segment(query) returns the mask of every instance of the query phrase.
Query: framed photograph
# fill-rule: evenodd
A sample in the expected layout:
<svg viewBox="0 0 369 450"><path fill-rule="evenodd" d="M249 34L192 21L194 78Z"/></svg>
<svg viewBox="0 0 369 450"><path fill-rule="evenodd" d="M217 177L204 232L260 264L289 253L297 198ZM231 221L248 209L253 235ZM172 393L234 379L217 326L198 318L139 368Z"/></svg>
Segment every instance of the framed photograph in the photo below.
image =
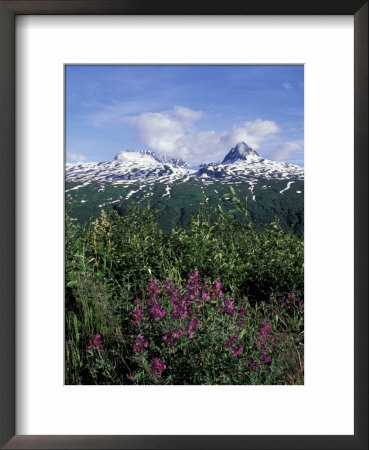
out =
<svg viewBox="0 0 369 450"><path fill-rule="evenodd" d="M1 170L3 210L1 225L1 374L0 441L3 448L367 448L368 318L367 302L368 242L368 69L368 5L366 1L318 2L251 2L170 4L137 2L118 1L0 1L1 45Z"/></svg>

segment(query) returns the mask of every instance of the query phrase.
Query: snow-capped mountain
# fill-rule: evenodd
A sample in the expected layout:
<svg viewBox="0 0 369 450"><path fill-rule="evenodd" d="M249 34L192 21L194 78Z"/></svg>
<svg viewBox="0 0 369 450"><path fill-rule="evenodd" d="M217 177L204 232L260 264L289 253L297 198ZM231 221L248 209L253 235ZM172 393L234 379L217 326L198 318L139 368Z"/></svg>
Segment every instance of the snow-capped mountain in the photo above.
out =
<svg viewBox="0 0 369 450"><path fill-rule="evenodd" d="M176 226L185 226L200 205L206 204L217 209L220 204L224 211L232 210L231 187L239 198L250 198L248 205L251 216L259 226L270 223L276 215L281 218L286 227L293 226L297 233L303 233L304 177L304 168L290 164L264 159L244 142L240 142L226 154L222 162L203 164L199 167L193 169L181 159L174 159L168 156L161 156L150 150L143 150L139 152L127 150L119 152L112 161L66 164L66 201L73 203L73 215L83 222L99 215L99 210L107 208L115 209L119 214L124 214L131 203L148 205L155 210L163 231L169 231Z"/></svg>
<svg viewBox="0 0 369 450"><path fill-rule="evenodd" d="M116 184L126 181L133 180L151 181L156 180L168 181L180 179L186 177L194 172L182 159L178 158L174 159L167 156L161 156L149 150L145 150L137 152L130 150L118 152L113 161L96 163L94 162L67 164L66 169L66 182L81 182L85 184L92 182L110 182Z"/></svg>
<svg viewBox="0 0 369 450"><path fill-rule="evenodd" d="M115 161L126 162L132 162L136 161L139 164L144 160L150 161L148 160L151 158L160 163L165 163L170 164L176 167L184 167L189 168L189 165L181 158L172 158L168 156L164 155L162 156L150 150L143 150L139 152L136 152L132 150L125 150L127 151L122 151L117 154L114 159Z"/></svg>
<svg viewBox="0 0 369 450"><path fill-rule="evenodd" d="M84 163L66 164L66 181L80 183L86 185L92 182L120 184L127 184L138 181L143 184L151 184L155 182L171 183L177 181L186 181L193 178L207 179L210 183L212 179L220 181L243 181L253 184L262 179L293 180L304 180L304 168L284 162L279 162L265 159L259 156L257 152L242 141L229 151L221 163L202 164L198 170L193 169L180 158L174 159L168 156L161 156L150 150L144 150L137 152L130 150L122 151L116 155L113 161L96 163L92 162Z"/></svg>
<svg viewBox="0 0 369 450"><path fill-rule="evenodd" d="M244 142L241 142L236 145L236 147L232 148L222 161L222 164L230 164L235 163L238 161L244 161L248 162L259 161L263 159L258 155L256 151L255 151Z"/></svg>
<svg viewBox="0 0 369 450"><path fill-rule="evenodd" d="M304 170L302 167L287 163L269 160L260 157L257 152L243 142L239 142L235 147L230 150L221 163L217 164L212 163L203 165L195 176L204 177L215 178L219 180L224 180L257 181L260 179L275 179L304 180Z"/></svg>

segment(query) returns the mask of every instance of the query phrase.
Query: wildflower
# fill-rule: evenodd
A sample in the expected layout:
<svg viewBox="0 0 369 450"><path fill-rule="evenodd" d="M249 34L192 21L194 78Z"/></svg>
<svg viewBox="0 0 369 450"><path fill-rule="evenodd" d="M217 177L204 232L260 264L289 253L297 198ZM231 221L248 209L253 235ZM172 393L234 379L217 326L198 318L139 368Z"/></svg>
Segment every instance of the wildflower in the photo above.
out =
<svg viewBox="0 0 369 450"><path fill-rule="evenodd" d="M173 336L175 339L179 339L183 334L184 332L182 326L178 331L173 334Z"/></svg>
<svg viewBox="0 0 369 450"><path fill-rule="evenodd" d="M197 269L193 274L189 274L188 277L186 285L186 295L191 302L194 301L200 301L202 304L201 293L203 290L203 284L201 280L201 277Z"/></svg>
<svg viewBox="0 0 369 450"><path fill-rule="evenodd" d="M259 370L259 366L257 362L251 359L248 360L248 361L250 369L252 370L250 371L257 371Z"/></svg>
<svg viewBox="0 0 369 450"><path fill-rule="evenodd" d="M137 308L130 312L131 318L132 316L131 323L134 323L139 324L143 319L143 305L141 304L139 299L135 299L134 302L134 306Z"/></svg>
<svg viewBox="0 0 369 450"><path fill-rule="evenodd" d="M149 286L149 300L148 298L149 313L152 318L157 319L163 318L166 314L166 310L161 307L161 300L159 296L159 295L161 291L158 287L157 285L157 281L154 279L150 281Z"/></svg>
<svg viewBox="0 0 369 450"><path fill-rule="evenodd" d="M170 347L174 346L173 338L173 334L170 330L166 330L166 332L164 336L163 335L163 339Z"/></svg>
<svg viewBox="0 0 369 450"><path fill-rule="evenodd" d="M170 298L172 306L171 314L173 319L175 320L179 318L185 318L188 314L187 308L190 304L190 301L186 299L184 295L178 287L173 285L170 279L166 279L165 290L167 294Z"/></svg>
<svg viewBox="0 0 369 450"><path fill-rule="evenodd" d="M138 340L133 344L133 350L141 355L142 355L143 351L143 349L148 347L148 341L144 341L144 336L140 334L138 334L137 337Z"/></svg>
<svg viewBox="0 0 369 450"><path fill-rule="evenodd" d="M150 281L149 286L149 293L151 293L160 294L161 292L157 285L157 281L158 280L154 279Z"/></svg>
<svg viewBox="0 0 369 450"><path fill-rule="evenodd" d="M210 295L208 293L204 292L202 295L202 298L206 301L210 300Z"/></svg>
<svg viewBox="0 0 369 450"><path fill-rule="evenodd" d="M304 371L304 361L302 361L301 366L301 370Z"/></svg>
<svg viewBox="0 0 369 450"><path fill-rule="evenodd" d="M216 311L219 312L223 312L228 314L231 316L233 315L234 309L234 304L233 306L234 301L229 299L225 298L223 302L225 304L222 306L220 306L216 308Z"/></svg>
<svg viewBox="0 0 369 450"><path fill-rule="evenodd" d="M260 329L260 333L265 340L266 340L270 332L271 326L269 323L265 323L263 320L260 325L261 325Z"/></svg>
<svg viewBox="0 0 369 450"><path fill-rule="evenodd" d="M199 319L195 317L190 317L188 318L189 322L189 329L188 327L189 338L194 338L195 334L194 332L197 330L198 326L200 323L200 319Z"/></svg>
<svg viewBox="0 0 369 450"><path fill-rule="evenodd" d="M156 377L161 375L162 371L166 370L166 366L164 362L156 358L155 358L151 360L151 365L153 373L153 375L156 379Z"/></svg>
<svg viewBox="0 0 369 450"><path fill-rule="evenodd" d="M215 286L218 294L218 298L222 298L224 294L223 293L222 289L222 285L221 281L216 281Z"/></svg>
<svg viewBox="0 0 369 450"><path fill-rule="evenodd" d="M237 349L236 347L236 343L237 343L239 338L230 334L227 335L227 336L229 340L223 344L223 348L228 348L231 350L233 357L235 357L239 355L243 351L243 347L241 344Z"/></svg>
<svg viewBox="0 0 369 450"><path fill-rule="evenodd" d="M237 350L236 349L232 349L233 358L234 357L236 357L241 354L243 350L243 346L241 344Z"/></svg>
<svg viewBox="0 0 369 450"><path fill-rule="evenodd" d="M92 336L91 335L89 344L87 347L88 351L89 350L92 348L102 349L103 347L101 341L101 336L100 334L96 334Z"/></svg>

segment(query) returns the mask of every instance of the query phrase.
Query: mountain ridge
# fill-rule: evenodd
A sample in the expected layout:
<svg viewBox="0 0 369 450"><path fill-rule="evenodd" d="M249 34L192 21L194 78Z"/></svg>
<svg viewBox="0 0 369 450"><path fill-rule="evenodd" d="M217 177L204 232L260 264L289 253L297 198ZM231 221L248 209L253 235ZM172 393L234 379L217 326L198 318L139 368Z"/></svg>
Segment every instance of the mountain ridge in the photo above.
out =
<svg viewBox="0 0 369 450"><path fill-rule="evenodd" d="M253 181L263 179L277 179L304 180L304 171L302 167L287 163L264 159L253 149L244 142L240 142L228 152L221 163L213 163L201 164L197 170L191 167L181 158L174 158L164 155L160 155L150 150L142 150L138 152L131 150L121 151L110 161L96 163L94 162L67 164L66 169L66 181L88 183L93 181L117 183L141 180L143 183L155 181L171 182L185 180L189 178L204 178L228 181Z"/></svg>

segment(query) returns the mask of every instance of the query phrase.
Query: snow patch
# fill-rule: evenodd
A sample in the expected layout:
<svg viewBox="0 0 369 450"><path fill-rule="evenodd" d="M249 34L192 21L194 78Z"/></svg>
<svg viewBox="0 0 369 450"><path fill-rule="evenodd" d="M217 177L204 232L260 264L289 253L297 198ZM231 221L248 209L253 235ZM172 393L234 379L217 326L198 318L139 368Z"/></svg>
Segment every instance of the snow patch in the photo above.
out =
<svg viewBox="0 0 369 450"><path fill-rule="evenodd" d="M284 189L280 191L280 194L284 195L282 194L289 189L290 189L291 185L295 182L294 181L290 181L287 183L287 187Z"/></svg>

